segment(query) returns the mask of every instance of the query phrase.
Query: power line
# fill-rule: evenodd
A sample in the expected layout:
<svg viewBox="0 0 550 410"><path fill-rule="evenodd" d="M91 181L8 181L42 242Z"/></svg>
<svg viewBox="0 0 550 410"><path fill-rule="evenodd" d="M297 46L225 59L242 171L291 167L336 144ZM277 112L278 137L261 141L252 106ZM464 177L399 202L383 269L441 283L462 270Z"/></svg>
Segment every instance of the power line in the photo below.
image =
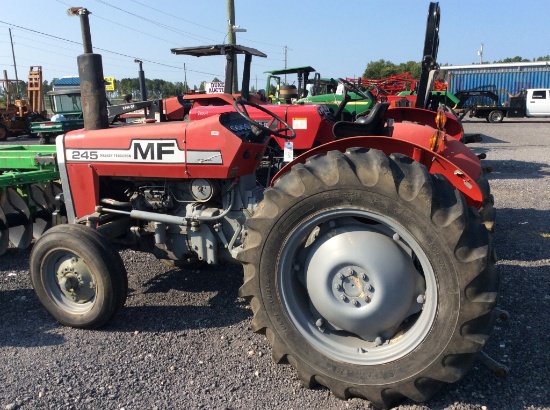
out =
<svg viewBox="0 0 550 410"><path fill-rule="evenodd" d="M196 36L191 33L181 30L153 20L139 15L123 9L110 4L102 0L95 0L104 5L108 6L125 13L148 22L155 25L180 34L187 37L191 38L195 40L204 42L204 40L215 41L206 37Z"/></svg>
<svg viewBox="0 0 550 410"><path fill-rule="evenodd" d="M157 26L204 43L202 39L207 40L212 43L217 43L217 41L209 38L193 34L143 16L134 12L131 12L111 4L104 0L95 0L99 3L153 24ZM130 0L133 2L142 6L185 22L217 33L224 34L225 32L202 25L156 8L155 8L136 0ZM117 23L93 13L91 15L119 26L147 35L148 37L159 38L133 28ZM287 46L278 45L254 40L246 39L247 42L266 45L279 48L284 48ZM286 52L271 52L268 54L286 54ZM70 5L60 0L55 1L70 7ZM160 40L166 41L164 38Z"/></svg>
<svg viewBox="0 0 550 410"><path fill-rule="evenodd" d="M158 22L120 8L110 4L102 0L95 0L104 5L114 8L118 10L136 17L158 26L193 38L193 34L174 28L163 23ZM136 0L130 0L135 3L139 4L144 7L151 9L163 14L170 16L205 29L213 31L221 34L225 34L225 32L207 27L193 22L163 11L142 3ZM281 45L279 45L263 42L247 39L248 42L276 47L284 47ZM199 36L194 36L199 38L203 38L212 42L216 43L216 41L205 37Z"/></svg>
<svg viewBox="0 0 550 410"><path fill-rule="evenodd" d="M141 57L133 56L105 49L98 47L94 47L95 49L103 51L109 53L133 59L139 59L145 62L158 65L181 70L182 67L175 66L146 59ZM82 43L42 32L24 27L0 20L0 23L6 24L20 29L39 34L45 36L64 41L73 44L82 45ZM187 70L189 71L201 74L210 75L214 75L216 76L220 74L216 74L194 70Z"/></svg>
<svg viewBox="0 0 550 410"><path fill-rule="evenodd" d="M135 3L139 4L144 7L154 10L158 12L169 16L186 22L202 28L216 32L222 34L226 34L226 32L211 28L207 27L208 26L201 25L192 21L188 20L182 18L155 8L148 5L140 2L136 0L130 0Z"/></svg>
<svg viewBox="0 0 550 410"><path fill-rule="evenodd" d="M14 44L29 48L33 48L39 50L47 52L47 53L56 54L72 58L75 56L70 56L52 51L50 49L44 50L44 48L37 48L20 41L15 41ZM14 34L14 40L23 39L31 41L35 41L35 39L27 37L22 36L18 34ZM110 56L108 56L109 61L114 61L112 60L119 61L128 62L128 58L121 59ZM57 46L56 44L44 42L41 38L40 40L42 46L43 45ZM197 69L203 69L203 67L192 64L191 63L191 67L195 67ZM170 68L176 68L178 71L182 69L179 67L173 67L168 65L170 64L164 63ZM126 65L126 67L134 67L134 63ZM159 59L155 61L159 64ZM37 34L37 38L41 37ZM33 33L29 33L32 35L35 35ZM0 43L4 43L1 40ZM8 44L10 42L4 42ZM195 70L189 70L193 72ZM169 72L174 72L173 70Z"/></svg>
<svg viewBox="0 0 550 410"><path fill-rule="evenodd" d="M142 6L156 11L163 14L177 19L196 26L209 30L222 34L226 34L226 32L211 28L182 18L155 8L136 0L130 0L133 2L138 4ZM249 42L271 46L276 47L282 47L284 46L274 44L257 41L251 40L246 40ZM107 4L100 0L95 0L105 4Z"/></svg>
<svg viewBox="0 0 550 410"><path fill-rule="evenodd" d="M163 41L169 44L175 45L177 46L180 44L170 42L165 39L159 37L153 36L149 33L144 32L128 26L114 22L114 21L95 15L95 18L101 19L114 24L121 27L143 34L147 35L148 37Z"/></svg>

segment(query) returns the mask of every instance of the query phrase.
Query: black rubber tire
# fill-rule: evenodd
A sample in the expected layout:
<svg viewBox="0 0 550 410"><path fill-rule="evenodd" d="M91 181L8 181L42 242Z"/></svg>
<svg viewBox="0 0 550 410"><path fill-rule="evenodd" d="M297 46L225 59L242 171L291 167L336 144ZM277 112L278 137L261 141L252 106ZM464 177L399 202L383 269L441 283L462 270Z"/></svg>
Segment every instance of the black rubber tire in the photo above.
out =
<svg viewBox="0 0 550 410"><path fill-rule="evenodd" d="M96 231L83 225L64 224L55 226L47 231L35 244L30 255L30 274L33 287L41 303L52 316L63 325L79 328L94 329L104 325L123 307L126 300L128 289L127 273L119 253L106 238ZM77 270L84 266L89 277L93 277L94 291L90 299L79 304L71 300L61 289L57 276L62 265L72 256L83 262L77 266Z"/></svg>
<svg viewBox="0 0 550 410"><path fill-rule="evenodd" d="M4 141L8 139L9 133L8 129L4 124L0 123L0 141Z"/></svg>
<svg viewBox="0 0 550 410"><path fill-rule="evenodd" d="M404 398L420 401L428 400L443 384L457 382L472 365L478 353L485 344L494 325L493 311L498 295L499 275L494 265L489 234L480 221L478 211L467 206L462 196L444 177L430 175L422 165L400 154L388 156L377 150L355 148L343 153L334 151L308 159L306 163L296 165L265 192L265 196L256 213L247 223L248 230L239 259L244 265L244 283L240 290L240 296L249 299L254 313L252 327L254 331L266 334L273 347L273 357L276 363L289 363L296 369L303 384L310 388L318 384L326 386L339 398L364 397L380 408L390 407ZM367 212L393 224L412 239L424 254L422 267L434 277L432 288L426 291L426 296L436 294L433 303L438 314L430 313L430 321L421 321L424 311L408 318L425 327L406 353L387 361L376 355L377 363L367 364L349 354L352 360L335 360L330 349L325 349L315 338L331 343L325 332L309 333L301 319L310 317L314 324L316 319L311 312L311 300L307 286L293 276L300 276L294 270L302 268L294 261L302 258L307 246L316 246L294 236L318 218L342 211ZM391 340L398 345L406 337L408 330ZM302 250L286 251L294 243L301 244ZM302 299L288 297L300 292L287 284L300 288ZM353 334L347 334L360 344L365 342ZM356 222L369 223L367 219L356 218ZM295 307L287 301L296 301Z"/></svg>
<svg viewBox="0 0 550 410"><path fill-rule="evenodd" d="M488 115L487 120L491 123L497 123L502 122L504 118L504 114L502 111L498 110L492 110Z"/></svg>

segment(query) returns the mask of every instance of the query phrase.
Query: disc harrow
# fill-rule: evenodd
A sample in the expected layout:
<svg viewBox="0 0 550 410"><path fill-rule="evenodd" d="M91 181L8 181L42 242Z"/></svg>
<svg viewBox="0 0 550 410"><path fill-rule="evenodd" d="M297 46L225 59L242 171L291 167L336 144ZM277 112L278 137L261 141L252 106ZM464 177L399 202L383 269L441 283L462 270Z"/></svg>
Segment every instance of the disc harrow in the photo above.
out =
<svg viewBox="0 0 550 410"><path fill-rule="evenodd" d="M16 248L25 249L31 245L33 239L39 238L53 223L52 215L55 210L56 196L61 193L61 186L58 181L59 174L55 161L55 146L31 145L27 146L0 146L0 255L4 254L10 243Z"/></svg>

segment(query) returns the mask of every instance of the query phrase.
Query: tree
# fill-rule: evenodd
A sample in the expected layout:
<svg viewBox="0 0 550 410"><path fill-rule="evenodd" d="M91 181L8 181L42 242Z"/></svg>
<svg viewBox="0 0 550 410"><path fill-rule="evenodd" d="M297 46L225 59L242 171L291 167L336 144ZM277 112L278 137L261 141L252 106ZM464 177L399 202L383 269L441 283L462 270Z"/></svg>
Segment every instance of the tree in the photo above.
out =
<svg viewBox="0 0 550 410"><path fill-rule="evenodd" d="M370 61L363 74L363 77L374 79L379 79L398 74L401 74L407 72L414 78L419 78L421 71L421 64L414 61L409 61L405 63L401 63L397 65L389 61L381 59L381 60L374 62Z"/></svg>
<svg viewBox="0 0 550 410"><path fill-rule="evenodd" d="M44 80L42 86L43 93L45 94L50 91L51 91L53 87L52 85L53 81L50 83L46 80Z"/></svg>
<svg viewBox="0 0 550 410"><path fill-rule="evenodd" d="M520 56L514 56L516 57L501 59L503 60L494 61L494 63L505 63L524 62L530 62L531 60L523 58Z"/></svg>

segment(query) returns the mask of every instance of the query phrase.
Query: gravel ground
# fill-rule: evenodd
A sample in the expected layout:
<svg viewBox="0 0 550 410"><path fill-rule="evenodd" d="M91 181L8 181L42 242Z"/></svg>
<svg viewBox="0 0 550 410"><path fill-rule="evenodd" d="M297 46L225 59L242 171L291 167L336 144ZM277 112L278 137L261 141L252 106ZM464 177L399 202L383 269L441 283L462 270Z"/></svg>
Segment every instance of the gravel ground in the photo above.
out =
<svg viewBox="0 0 550 410"><path fill-rule="evenodd" d="M200 271L169 269L147 255L128 251L121 252L129 274L130 290L126 306L108 326L94 332L61 327L42 308L32 290L28 275L28 250L9 249L0 259L0 409L245 409L258 408L279 409L371 409L369 402L358 399L340 401L323 388L312 390L302 388L291 366L279 366L272 363L270 347L265 337L250 331L251 309L236 295L243 275L240 266L209 267ZM474 367L460 382L446 387L431 401L421 405L406 401L397 409L550 409L550 339L547 334L550 299L550 120L506 120L499 125L470 119L464 122L465 132L484 134L483 142L470 145L476 152L488 152L484 164L494 170L489 176L498 212L495 240L502 278L501 307L510 313L510 321L498 322L485 351L510 368L509 378L500 380L478 361ZM21 138L8 143L29 143L29 139Z"/></svg>

